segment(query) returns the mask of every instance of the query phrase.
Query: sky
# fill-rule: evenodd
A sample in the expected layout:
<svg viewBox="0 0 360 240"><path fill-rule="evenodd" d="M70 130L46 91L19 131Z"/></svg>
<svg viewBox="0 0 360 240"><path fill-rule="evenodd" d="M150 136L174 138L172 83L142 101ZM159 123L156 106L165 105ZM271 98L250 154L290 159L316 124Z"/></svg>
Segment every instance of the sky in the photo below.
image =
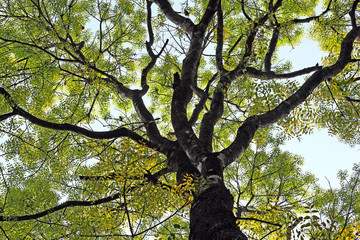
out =
<svg viewBox="0 0 360 240"><path fill-rule="evenodd" d="M320 131L316 131L312 134L302 136L301 141L295 138L288 141L282 149L287 150L293 153L301 155L304 159L304 164L303 169L314 174L319 180L320 185L325 188L329 188L329 181L332 188L339 187L339 182L337 178L337 172L341 169L348 169L350 173L353 165L360 162L360 144L352 147L339 141L338 139L327 134L327 130L324 129ZM279 53L281 59L287 60L291 60L293 64L293 70L297 70L306 67L313 66L317 63L321 64L321 57L326 54L322 53L317 45L314 41L308 40L304 40L301 45L294 48L290 47L283 47Z"/></svg>

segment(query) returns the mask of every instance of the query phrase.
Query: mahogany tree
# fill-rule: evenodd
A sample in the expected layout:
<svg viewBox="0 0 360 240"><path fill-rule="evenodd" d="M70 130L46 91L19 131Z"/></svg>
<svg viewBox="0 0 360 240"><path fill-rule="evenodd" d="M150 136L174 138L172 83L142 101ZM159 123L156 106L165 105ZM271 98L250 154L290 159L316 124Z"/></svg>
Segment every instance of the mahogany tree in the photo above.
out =
<svg viewBox="0 0 360 240"><path fill-rule="evenodd" d="M359 48L357 41L360 31L358 20L359 0L324 0L320 6L317 0L229 0L197 0L172 3L167 0L11 0L0 0L0 111L1 163L0 234L9 239L27 238L40 239L91 237L145 238L151 235L158 237L199 239L246 239L261 233L248 222L255 221L266 230L263 237L279 232L279 236L290 238L303 218L296 214L315 206L300 205L312 195L307 186L315 181L312 176L301 172L299 157L278 150L284 138L309 133L316 127L327 127L330 133L351 144L358 144L359 134ZM311 64L306 68L292 70L291 62L280 59L277 51L284 46L296 46L306 35L317 42L327 56L321 63L312 63L312 56L306 56ZM340 229L340 234L356 234L346 226L356 228L355 199L359 187L351 185L351 197L342 224L334 222L321 228L314 219L311 226L319 227L318 231ZM276 210L287 216L282 223ZM185 226L188 209L190 227ZM352 179L356 184L359 176L355 174ZM266 210L273 218L268 220Z"/></svg>

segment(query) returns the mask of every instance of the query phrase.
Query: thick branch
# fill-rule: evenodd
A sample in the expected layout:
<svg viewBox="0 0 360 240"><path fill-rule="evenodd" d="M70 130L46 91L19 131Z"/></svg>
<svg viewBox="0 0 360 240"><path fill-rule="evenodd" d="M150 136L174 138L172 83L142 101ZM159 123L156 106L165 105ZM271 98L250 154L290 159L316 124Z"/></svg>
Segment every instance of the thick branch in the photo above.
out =
<svg viewBox="0 0 360 240"><path fill-rule="evenodd" d="M272 37L270 41L270 42L269 46L268 51L266 54L264 62L265 62L264 68L265 72L269 72L271 69L271 61L274 51L275 51L279 36L279 29L280 28L276 27L273 32Z"/></svg>
<svg viewBox="0 0 360 240"><path fill-rule="evenodd" d="M145 124L144 124L147 134L152 142L153 142L157 145L162 148L167 148L173 145L173 142L172 142L166 138L161 135L156 123L156 122L153 116L150 112L145 105L143 100L141 96L135 94L133 98L132 99L134 107L137 113Z"/></svg>
<svg viewBox="0 0 360 240"><path fill-rule="evenodd" d="M196 90L200 93L197 94L201 96L199 103L196 105L189 122L191 126L194 126L197 120L199 115L205 106L207 100L209 96L209 91L211 84L216 78L218 75L217 73L213 75L213 76L208 82L206 87L204 91L203 91L200 89Z"/></svg>
<svg viewBox="0 0 360 240"><path fill-rule="evenodd" d="M100 69L93 65L90 65L89 67L99 73L100 73L107 77L102 79L106 82L115 85L118 93L122 96L131 99L134 106L134 108L138 115L145 124L145 128L148 136L150 140L159 146L163 146L164 149L166 144L168 147L172 143L166 138L162 137L158 129L154 118L145 105L142 96L148 91L148 86L145 84L141 90L135 89L133 90L126 87L113 76ZM153 60L148 66L148 67L145 71L149 71L156 60ZM143 72L143 75L146 79L146 73ZM156 55L156 59L159 57Z"/></svg>
<svg viewBox="0 0 360 240"><path fill-rule="evenodd" d="M248 118L239 128L235 139L232 144L221 152L221 153L225 154L226 158L225 166L231 163L243 153L250 143L257 129L265 127L276 122L285 117L296 107L303 103L316 87L321 83L327 79L337 75L342 71L351 60L351 54L353 47L353 42L360 32L360 28L357 27L352 29L345 37L341 45L341 49L337 62L331 66L323 68L313 73L305 83L292 95L281 103L275 108L264 114Z"/></svg>
<svg viewBox="0 0 360 240"><path fill-rule="evenodd" d="M213 133L215 125L222 115L223 113L224 104L225 96L230 85L232 80L236 78L236 73L239 73L241 69L245 66L249 59L252 53L252 45L255 39L258 30L258 26L263 25L267 20L269 15L265 14L258 22L254 24L253 28L247 38L245 48L245 52L242 60L238 66L229 74L223 71L220 75L220 80L214 92L214 96L211 105L210 111L205 114L203 119L201 123L199 139L204 145L209 152L211 149ZM281 6L282 0L279 0L272 10L275 11Z"/></svg>
<svg viewBox="0 0 360 240"><path fill-rule="evenodd" d="M4 96L6 100L7 101L9 102L12 107L13 107L13 102L12 104L11 96L4 88L0 87L0 94Z"/></svg>
<svg viewBox="0 0 360 240"><path fill-rule="evenodd" d="M19 216L0 216L0 222L17 221L31 220L40 218L50 214L66 208L78 206L93 206L109 202L120 198L121 195L118 193L111 196L91 201L67 201L59 205L41 212L34 214Z"/></svg>
<svg viewBox="0 0 360 240"><path fill-rule="evenodd" d="M355 11L360 0L355 0L353 3L352 7L349 13L351 20L352 27L355 28L357 27L356 18Z"/></svg>
<svg viewBox="0 0 360 240"><path fill-rule="evenodd" d="M127 137L141 144L150 148L157 149L161 149L161 147L143 138L139 135L137 133L133 132L126 128L122 127L118 128L114 130L106 131L93 131L74 125L66 123L56 123L45 121L36 117L22 109L18 107L13 110L17 115L21 116L28 120L34 124L39 126L55 130L75 132L90 138L99 139L107 139L123 137Z"/></svg>
<svg viewBox="0 0 360 240"><path fill-rule="evenodd" d="M223 14L221 6L221 1L220 1L218 10L217 11L218 22L217 27L217 38L216 57L216 65L219 71L221 72L223 69L223 28Z"/></svg>
<svg viewBox="0 0 360 240"><path fill-rule="evenodd" d="M188 34L192 35L195 26L194 24L190 19L182 16L175 11L174 10L168 0L153 0L153 2L159 6L159 7L169 20L173 22L175 24L183 28Z"/></svg>
<svg viewBox="0 0 360 240"><path fill-rule="evenodd" d="M99 139L107 139L123 137L127 137L149 148L156 149L161 152L166 154L167 152L164 147L161 146L145 139L136 133L127 129L128 128L121 127L114 130L108 131L93 131L74 125L66 123L55 123L43 120L38 118L21 108L14 104L12 112L0 116L0 120L3 120L12 116L18 115L23 117L31 122L36 125L47 128L55 130L75 132L90 138ZM10 94L3 88L0 88L0 94L4 95L8 100L12 102Z"/></svg>
<svg viewBox="0 0 360 240"><path fill-rule="evenodd" d="M264 80L283 79L287 79L296 77L310 73L321 69L322 67L317 65L315 66L306 68L292 72L288 73L280 74L276 74L276 73L272 71L266 72L261 71L251 67L247 67L245 73L243 73L247 76L251 76L250 77Z"/></svg>
<svg viewBox="0 0 360 240"><path fill-rule="evenodd" d="M225 93L226 93L231 81L226 73L220 73L220 80L214 92L213 97L211 104L210 109L204 116L201 123L200 130L199 139L210 152L212 151L212 143L213 133L215 125L221 117L223 113L224 105Z"/></svg>
<svg viewBox="0 0 360 240"><path fill-rule="evenodd" d="M246 13L245 8L244 0L242 0L241 3L242 11L246 19L250 21L253 21L250 16Z"/></svg>
<svg viewBox="0 0 360 240"><path fill-rule="evenodd" d="M203 119L201 123L199 139L204 145L208 151L211 151L213 133L215 125L222 115L223 113L224 104L225 96L230 85L232 80L236 78L236 74L242 72L242 70L248 61L252 53L252 45L255 39L258 30L258 26L263 25L267 20L269 15L265 14L262 18L260 18L259 22L255 23L250 33L247 38L245 46L245 52L243 56L242 60L239 64L230 74L223 72L220 75L220 80L214 92L213 100L212 101L210 111L205 114ZM273 9L275 12L280 5ZM281 0L279 1L281 5Z"/></svg>
<svg viewBox="0 0 360 240"><path fill-rule="evenodd" d="M153 44L154 40L154 34L152 28L152 15L151 6L153 2L151 0L148 0L146 1L147 5L147 26L149 38L148 44L149 42L150 46ZM152 52L151 50L150 52Z"/></svg>
<svg viewBox="0 0 360 240"><path fill-rule="evenodd" d="M12 117L13 116L17 114L15 113L17 112L13 111L12 112L1 115L0 116L0 122L7 119L8 118Z"/></svg>
<svg viewBox="0 0 360 240"><path fill-rule="evenodd" d="M193 89L196 84L197 72L201 55L202 55L205 32L212 19L216 12L219 5L219 0L210 0L206 9L205 13L200 22L195 28L191 38L190 47L183 62L181 77L177 74L174 75L174 90L171 108L171 117L176 136L180 144L195 166L197 165L206 152L206 150L202 147L193 130L187 118L187 106L192 97Z"/></svg>
<svg viewBox="0 0 360 240"><path fill-rule="evenodd" d="M147 134L152 141L159 145L170 144L169 140L161 136L160 132L156 124L154 117L146 107L142 98L145 95L149 88L147 84L147 76L151 69L154 67L157 60L164 50L168 43L168 39L158 54L154 54L152 49L152 45L154 41L154 36L152 28L151 19L152 16L151 11L151 7L152 1L147 1L147 24L149 37L149 41L146 42L146 48L151 60L146 67L142 70L141 79L141 84L142 90L135 90L127 91L126 97L130 98L132 101L135 109L137 113L141 120L145 122L145 126ZM117 89L121 92L121 88ZM122 87L122 85L119 86Z"/></svg>
<svg viewBox="0 0 360 240"><path fill-rule="evenodd" d="M177 139L179 143L184 149L187 155L195 166L196 166L198 160L197 157L202 154L206 153L205 149L202 148L200 143L193 130L190 123L187 119L187 115L186 110L187 104L184 100L185 90L191 91L189 88L185 89L186 88L180 86L180 81L181 83L180 77L177 72L174 76L174 85L173 83L174 92L172 100L171 111L171 116L172 124L174 128Z"/></svg>
<svg viewBox="0 0 360 240"><path fill-rule="evenodd" d="M119 94L132 100L133 105L136 112L141 119L145 124L145 128L149 139L159 146L161 145L165 147L165 145L169 146L172 143L166 138L162 137L159 131L153 116L147 108L142 98L142 97L146 92L149 86L145 85L143 89L139 90L132 90L127 88L114 77L110 75L109 78L103 79L110 83L115 85Z"/></svg>
<svg viewBox="0 0 360 240"><path fill-rule="evenodd" d="M209 25L218 9L221 4L220 5L221 0L209 0L209 2L206 9L204 14L202 18L197 26L202 30L200 31L205 31Z"/></svg>
<svg viewBox="0 0 360 240"><path fill-rule="evenodd" d="M258 119L254 116L251 117L247 118L243 124L238 129L236 137L232 144L227 148L221 151L221 153L225 155L225 159L224 163L225 167L232 163L236 159L244 152L249 145L254 136L255 132L259 129Z"/></svg>
<svg viewBox="0 0 360 240"><path fill-rule="evenodd" d="M316 72L292 95L272 110L264 114L259 116L260 124L261 127L264 127L277 121L289 114L295 107L299 105L306 100L306 99L319 84L324 81L340 73L351 60L351 54L353 47L353 42L356 37L360 32L360 28L353 28L347 35L344 39L341 45L341 49L339 57L336 63L331 66L322 69Z"/></svg>
<svg viewBox="0 0 360 240"><path fill-rule="evenodd" d="M159 131L153 116L147 108L144 103L142 97L146 93L148 89L148 85L146 85L146 80L146 76L155 63L155 62L159 55L155 55L155 56L149 64L144 70L142 74L142 83L145 83L142 90L132 90L127 88L114 77L99 69L94 66L91 66L94 70L107 76L109 78L103 79L106 81L115 85L119 94L132 100L135 110L138 115L145 124L145 129L146 127L147 134L151 141L152 141L159 146L171 145L171 142L166 138L162 137ZM161 54L162 50L158 53Z"/></svg>
<svg viewBox="0 0 360 240"><path fill-rule="evenodd" d="M201 121L200 134L199 139L201 143L205 145L206 149L210 152L212 151L212 140L214 127L216 123L221 116L223 112L223 105L224 97L222 93L214 92L214 98L211 104L210 111L205 114L202 123ZM223 14L221 6L221 0L217 11L218 22L217 27L217 36L216 59L216 65L220 74L220 79L224 77L222 72L224 71L223 62ZM222 88L217 87L216 91L222 91ZM204 105L206 101L205 99Z"/></svg>

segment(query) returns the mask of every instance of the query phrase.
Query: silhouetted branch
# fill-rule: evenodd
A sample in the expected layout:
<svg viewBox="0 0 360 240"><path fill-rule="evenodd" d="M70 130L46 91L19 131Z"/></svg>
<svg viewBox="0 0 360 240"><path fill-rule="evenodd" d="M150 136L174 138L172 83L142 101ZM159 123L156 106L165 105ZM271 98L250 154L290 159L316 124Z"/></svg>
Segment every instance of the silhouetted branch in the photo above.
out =
<svg viewBox="0 0 360 240"><path fill-rule="evenodd" d="M271 225L276 226L277 228L269 232L265 235L258 240L260 240L264 239L271 234L276 231L280 230L282 227L282 225L277 223L274 223L267 221L255 218L250 218L251 217L247 218L238 218L236 219L243 220L248 220L255 221Z"/></svg>
<svg viewBox="0 0 360 240"><path fill-rule="evenodd" d="M249 15L247 13L245 9L245 7L244 0L241 1L242 12L247 20L252 21L253 21Z"/></svg>
<svg viewBox="0 0 360 240"><path fill-rule="evenodd" d="M159 54L155 55L152 49L152 46L154 42L154 34L152 28L152 13L151 8L152 2L151 0L147 0L147 26L149 38L149 41L146 42L146 48L151 60L146 67L142 70L141 79L141 86L148 89L147 82L147 75L153 67L155 64L157 60L164 50L169 41L167 39L164 45L160 51Z"/></svg>
<svg viewBox="0 0 360 240"><path fill-rule="evenodd" d="M327 88L330 94L332 99L339 110L342 117L345 117L345 115L337 102L334 96L333 95L333 94L327 82L327 80L324 81Z"/></svg>
<svg viewBox="0 0 360 240"><path fill-rule="evenodd" d="M307 23L311 21L319 19L322 15L326 14L330 9L332 1L333 0L330 0L326 9L320 14L319 15L306 18L302 19L295 19L291 20L291 22L296 23Z"/></svg>
<svg viewBox="0 0 360 240"><path fill-rule="evenodd" d="M38 118L21 108L16 105L13 105L13 111L4 115L0 115L0 121L16 115L21 116L28 120L32 123L39 126L55 130L68 131L78 133L90 138L99 139L107 139L123 137L127 137L147 147L158 150L163 153L167 151L160 146L150 141L145 139L136 133L124 127L120 127L114 130L106 131L92 131L82 127L77 126L72 124L64 123L55 123L43 120ZM8 101L12 102L10 94L3 88L0 88L0 94L3 94Z"/></svg>
<svg viewBox="0 0 360 240"><path fill-rule="evenodd" d="M13 116L17 114L15 113L17 112L13 111L12 112L1 115L0 116L0 122L7 119L8 118L12 117Z"/></svg>
<svg viewBox="0 0 360 240"><path fill-rule="evenodd" d="M217 25L217 37L216 56L216 64L218 71L222 71L223 69L223 14L221 6L221 2L220 0L219 5L217 12L218 24Z"/></svg>
<svg viewBox="0 0 360 240"><path fill-rule="evenodd" d="M360 0L355 0L353 3L352 7L349 13L351 20L352 27L355 28L357 27L356 18L355 11Z"/></svg>
<svg viewBox="0 0 360 240"><path fill-rule="evenodd" d="M177 73L174 74L174 82L173 87L174 91L171 106L171 119L175 134L180 145L188 155L194 166L197 166L202 158L206 151L195 134L188 120L186 111L187 106L191 99L193 94L193 89L195 88L198 74L198 69L203 50L204 38L206 30L218 9L219 4L219 0L209 0L206 10L196 29L191 35L191 39L189 49L183 62L181 76Z"/></svg>
<svg viewBox="0 0 360 240"><path fill-rule="evenodd" d="M206 87L205 90L200 92L199 95L201 94L199 103L197 104L196 105L194 110L189 121L190 125L193 126L194 126L201 112L205 106L207 100L209 96L209 91L211 84L216 78L218 75L218 73L217 73L213 75L213 76L208 82Z"/></svg>
<svg viewBox="0 0 360 240"><path fill-rule="evenodd" d="M153 174L150 171L146 170L146 173L140 176L133 176L129 177L129 176L126 177L127 179L136 180L144 180L148 183L150 183L154 185L157 185L164 189L168 190L172 188L171 186L165 183L159 181L159 178L165 174L170 172L172 171L168 168L164 168ZM115 180L115 182L118 178L125 177L123 176L119 175L121 174L116 172L112 172L105 175L99 176L79 176L79 179L82 180L88 181ZM141 186L145 184L146 183L142 183L137 186ZM137 187L133 187L134 190Z"/></svg>
<svg viewBox="0 0 360 240"><path fill-rule="evenodd" d="M274 51L275 51L279 36L279 34L280 32L278 27L275 27L275 29L273 31L272 37L270 41L269 48L268 46L268 51L266 54L264 62L264 68L265 72L269 72L271 69L271 61Z"/></svg>
<svg viewBox="0 0 360 240"><path fill-rule="evenodd" d="M259 79L266 80L283 79L287 79L296 77L310 73L321 69L323 67L318 65L315 66L306 68L292 72L288 73L278 74L272 71L266 72L261 71L251 67L247 67L245 73L243 73L247 76Z"/></svg>
<svg viewBox="0 0 360 240"><path fill-rule="evenodd" d="M80 206L93 206L113 201L114 200L119 199L121 195L118 193L108 197L90 201L67 201L59 205L41 212L34 214L25 215L19 216L0 216L0 222L17 221L31 220L40 218L50 214L66 208Z"/></svg>
<svg viewBox="0 0 360 240"><path fill-rule="evenodd" d="M174 10L168 0L151 0L156 4L157 4L162 11L170 21L183 28L188 34L192 34L193 30L195 26L194 24L189 18L185 17L182 16L175 11Z"/></svg>
<svg viewBox="0 0 360 240"><path fill-rule="evenodd" d="M354 99L349 97L345 97L347 101L354 102L360 102L360 99Z"/></svg>
<svg viewBox="0 0 360 240"><path fill-rule="evenodd" d="M299 89L273 109L263 114L247 118L243 124L239 128L235 139L229 147L220 152L226 156L225 166L227 166L240 156L249 145L255 133L259 128L263 128L280 120L288 115L294 108L303 103L316 87L324 81L340 73L347 65L351 60L351 55L355 38L359 35L360 31L359 27L351 29L341 43L341 48L339 56L336 62L332 65L321 69L312 74L304 84Z"/></svg>

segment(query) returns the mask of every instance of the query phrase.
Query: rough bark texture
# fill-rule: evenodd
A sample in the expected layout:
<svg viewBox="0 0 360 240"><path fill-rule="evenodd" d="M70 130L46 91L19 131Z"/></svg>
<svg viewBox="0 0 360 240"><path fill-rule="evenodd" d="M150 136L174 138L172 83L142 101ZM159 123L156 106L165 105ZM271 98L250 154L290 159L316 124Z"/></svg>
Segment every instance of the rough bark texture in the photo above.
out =
<svg viewBox="0 0 360 240"><path fill-rule="evenodd" d="M190 214L190 233L189 240L196 240L245 240L247 238L240 230L236 224L236 219L233 213L233 203L234 203L232 195L222 182L208 188L198 196L196 198L192 206Z"/></svg>
<svg viewBox="0 0 360 240"><path fill-rule="evenodd" d="M226 239L243 240L247 238L240 230L236 223L236 219L233 210L234 203L233 198L230 192L225 186L223 182L223 165L224 161L220 158L218 154L210 154L205 158L200 167L201 173L192 165L190 160L187 156L184 151L178 150L168 159L169 167L177 172L177 180L178 184L182 183L184 175L190 175L202 178L202 183L194 194L194 201L192 204L190 215L190 234L189 239L194 240L209 240L213 239L219 240Z"/></svg>

